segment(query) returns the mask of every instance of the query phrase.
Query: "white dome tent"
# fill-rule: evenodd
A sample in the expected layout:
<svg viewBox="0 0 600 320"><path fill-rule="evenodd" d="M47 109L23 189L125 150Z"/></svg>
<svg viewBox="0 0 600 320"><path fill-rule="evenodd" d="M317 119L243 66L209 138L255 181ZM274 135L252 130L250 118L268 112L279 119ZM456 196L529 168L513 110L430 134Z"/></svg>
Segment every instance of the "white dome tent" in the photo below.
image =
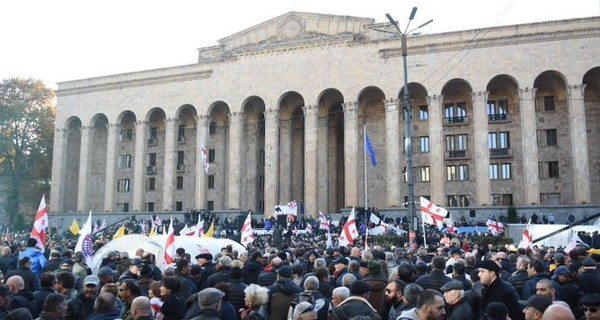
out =
<svg viewBox="0 0 600 320"><path fill-rule="evenodd" d="M131 258L134 256L137 249L141 248L152 253L156 256L156 265L162 268L164 261L164 248L166 241L167 235L161 235L150 237L137 234L130 234L111 241L100 248L93 256L93 273L96 274L102 261L107 255L111 251L127 252ZM214 256L221 251L221 248L230 245L241 254L247 251L244 246L239 243L229 239L222 239L206 237L175 236L175 248L182 248L194 258L201 250L207 250Z"/></svg>

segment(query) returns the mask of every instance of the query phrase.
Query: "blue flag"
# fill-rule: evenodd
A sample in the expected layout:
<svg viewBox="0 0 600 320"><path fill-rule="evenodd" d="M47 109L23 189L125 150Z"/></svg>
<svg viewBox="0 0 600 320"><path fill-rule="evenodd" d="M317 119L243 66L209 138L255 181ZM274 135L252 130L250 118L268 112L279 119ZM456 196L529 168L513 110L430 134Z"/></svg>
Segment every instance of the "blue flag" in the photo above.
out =
<svg viewBox="0 0 600 320"><path fill-rule="evenodd" d="M368 134L367 135L365 131L365 149L369 156L372 165L376 167L377 163L374 150L373 150Z"/></svg>

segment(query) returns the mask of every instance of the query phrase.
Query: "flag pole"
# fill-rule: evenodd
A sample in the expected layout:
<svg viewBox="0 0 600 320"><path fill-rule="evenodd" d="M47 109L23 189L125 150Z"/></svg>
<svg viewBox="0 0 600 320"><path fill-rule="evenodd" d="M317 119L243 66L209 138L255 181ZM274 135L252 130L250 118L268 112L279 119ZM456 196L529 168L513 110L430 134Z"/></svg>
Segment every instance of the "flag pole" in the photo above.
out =
<svg viewBox="0 0 600 320"><path fill-rule="evenodd" d="M363 148L364 162L363 160L364 168L364 196L365 210L368 206L368 191L367 170L367 147L366 142L367 144L366 133L366 124L367 123L363 124L363 144L364 144Z"/></svg>
<svg viewBox="0 0 600 320"><path fill-rule="evenodd" d="M423 237L424 247L428 246L427 245L426 236L425 223L425 219L423 218L421 219L422 221Z"/></svg>

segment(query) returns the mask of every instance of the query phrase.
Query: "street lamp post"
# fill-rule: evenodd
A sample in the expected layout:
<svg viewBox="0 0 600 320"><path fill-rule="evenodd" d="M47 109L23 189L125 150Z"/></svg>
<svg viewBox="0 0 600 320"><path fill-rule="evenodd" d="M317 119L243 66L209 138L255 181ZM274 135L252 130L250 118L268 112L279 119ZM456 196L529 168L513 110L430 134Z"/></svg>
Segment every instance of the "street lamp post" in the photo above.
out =
<svg viewBox="0 0 600 320"><path fill-rule="evenodd" d="M403 78L404 82L403 101L403 107L405 123L405 138L404 143L406 158L407 196L408 207L409 231L415 232L415 212L414 189L413 161L412 138L412 118L409 97L409 88L407 66L407 36L416 30L419 29L432 22L433 20L428 21L414 29L408 31L410 23L413 20L417 10L417 7L413 7L406 27L404 32L400 29L397 21L392 18L390 14L386 14L387 18L397 31L396 35L401 39L403 66Z"/></svg>

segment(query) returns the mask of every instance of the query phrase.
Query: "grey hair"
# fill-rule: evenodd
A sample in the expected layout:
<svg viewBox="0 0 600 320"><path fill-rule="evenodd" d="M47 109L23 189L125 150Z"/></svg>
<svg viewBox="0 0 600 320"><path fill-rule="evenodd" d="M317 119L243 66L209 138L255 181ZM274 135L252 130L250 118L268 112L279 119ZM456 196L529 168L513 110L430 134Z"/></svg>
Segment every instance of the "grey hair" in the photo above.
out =
<svg viewBox="0 0 600 320"><path fill-rule="evenodd" d="M268 289L264 287L254 284L249 284L244 290L245 298L255 306L265 305L268 301L269 297L268 296Z"/></svg>
<svg viewBox="0 0 600 320"><path fill-rule="evenodd" d="M317 291L319 288L319 280L314 276L310 276L306 278L304 284L304 289L307 291Z"/></svg>
<svg viewBox="0 0 600 320"><path fill-rule="evenodd" d="M342 281L341 282L342 286L347 287L349 288L352 283L357 280L356 276L354 274L348 273L342 277Z"/></svg>
<svg viewBox="0 0 600 320"><path fill-rule="evenodd" d="M350 292L349 288L343 286L341 287L336 287L332 292L332 296L339 296L342 301L350 297Z"/></svg>
<svg viewBox="0 0 600 320"><path fill-rule="evenodd" d="M326 265L326 260L323 258L316 258L314 262L314 267L315 269L321 267L325 267Z"/></svg>

